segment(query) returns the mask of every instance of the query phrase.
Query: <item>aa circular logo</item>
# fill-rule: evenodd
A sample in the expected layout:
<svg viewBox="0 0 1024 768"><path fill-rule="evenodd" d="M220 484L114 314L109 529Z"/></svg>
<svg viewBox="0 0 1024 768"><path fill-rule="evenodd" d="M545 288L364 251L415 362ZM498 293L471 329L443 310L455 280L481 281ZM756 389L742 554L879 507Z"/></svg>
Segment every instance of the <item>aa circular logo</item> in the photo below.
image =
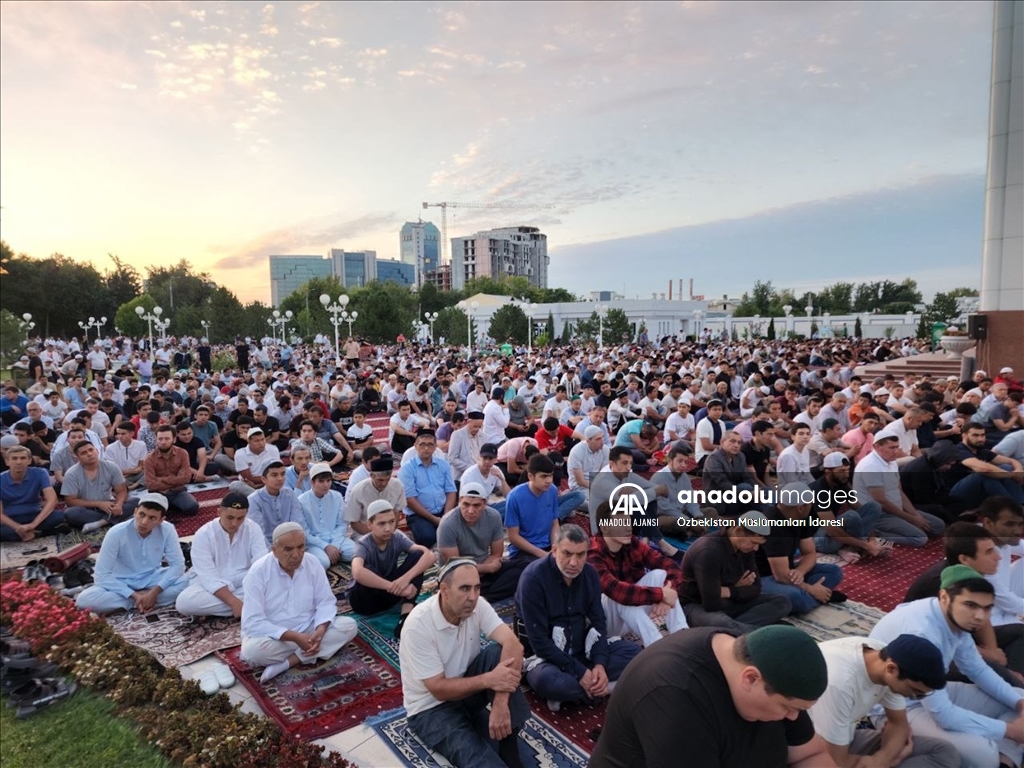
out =
<svg viewBox="0 0 1024 768"><path fill-rule="evenodd" d="M608 501L611 515L634 516L643 516L648 504L648 498L643 488L635 483L621 483L612 490Z"/></svg>

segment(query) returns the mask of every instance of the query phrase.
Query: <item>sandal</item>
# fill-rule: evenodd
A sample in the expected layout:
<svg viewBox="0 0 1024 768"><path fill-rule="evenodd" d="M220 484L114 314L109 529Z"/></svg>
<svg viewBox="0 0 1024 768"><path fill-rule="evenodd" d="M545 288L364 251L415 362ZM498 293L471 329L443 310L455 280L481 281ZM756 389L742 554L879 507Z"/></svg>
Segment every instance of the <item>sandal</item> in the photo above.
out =
<svg viewBox="0 0 1024 768"><path fill-rule="evenodd" d="M46 691L44 695L24 702L24 706L18 706L16 713L17 719L24 719L33 715L52 705L71 697L77 689L77 684L72 681L65 680L61 678L48 678L39 682Z"/></svg>

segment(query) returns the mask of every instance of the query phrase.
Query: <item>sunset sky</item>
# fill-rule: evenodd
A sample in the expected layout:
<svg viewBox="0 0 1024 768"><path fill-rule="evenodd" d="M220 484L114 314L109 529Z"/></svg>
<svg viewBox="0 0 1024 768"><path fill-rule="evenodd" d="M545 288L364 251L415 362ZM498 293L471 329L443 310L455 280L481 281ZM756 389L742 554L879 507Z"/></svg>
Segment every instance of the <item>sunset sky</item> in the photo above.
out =
<svg viewBox="0 0 1024 768"><path fill-rule="evenodd" d="M440 225L437 211L422 212L421 201L514 202L522 211L450 214L449 235L517 223L542 225L549 238L552 283L583 292L608 288L633 295L665 290L666 278L698 276L701 294L740 293L758 276L786 286L834 277L916 276L927 291L978 282L986 150L992 11L990 2L656 3L374 3L4 2L0 5L0 175L3 237L15 251L41 257L57 251L106 269L108 251L144 268L185 258L246 300L269 300L267 255L367 248L397 259L399 226L422 215ZM827 211L828 228L805 241L802 234Z"/></svg>

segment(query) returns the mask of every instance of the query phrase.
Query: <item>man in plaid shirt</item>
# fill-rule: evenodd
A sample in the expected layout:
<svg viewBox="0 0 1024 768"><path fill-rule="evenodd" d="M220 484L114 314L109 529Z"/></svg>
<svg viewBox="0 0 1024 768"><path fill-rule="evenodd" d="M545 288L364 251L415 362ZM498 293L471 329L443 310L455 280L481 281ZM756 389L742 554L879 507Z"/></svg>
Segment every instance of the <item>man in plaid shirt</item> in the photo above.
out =
<svg viewBox="0 0 1024 768"><path fill-rule="evenodd" d="M688 627L676 590L683 577L677 563L633 534L631 526L616 525L619 521L611 514L608 502L603 502L598 509L599 535L592 538L587 560L598 572L602 593L602 603L607 619L607 632L609 636L621 635L627 630L640 637L645 648L663 637L653 619L662 617L670 634Z"/></svg>

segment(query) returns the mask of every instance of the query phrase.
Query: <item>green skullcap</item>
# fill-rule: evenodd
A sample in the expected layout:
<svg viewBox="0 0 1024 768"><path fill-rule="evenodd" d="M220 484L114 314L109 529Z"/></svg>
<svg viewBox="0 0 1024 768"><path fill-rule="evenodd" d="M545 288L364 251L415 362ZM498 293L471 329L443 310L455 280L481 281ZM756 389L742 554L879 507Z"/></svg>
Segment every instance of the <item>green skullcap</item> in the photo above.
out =
<svg viewBox="0 0 1024 768"><path fill-rule="evenodd" d="M982 579L984 578L978 571L965 565L959 564L944 568L941 572L940 577L940 588L945 590L954 585L961 582L973 579Z"/></svg>
<svg viewBox="0 0 1024 768"><path fill-rule="evenodd" d="M828 674L825 660L816 642L806 633L794 627L781 625L772 625L755 630L746 636L746 649L751 662L759 671L767 684L785 697L811 701L817 700L827 688Z"/></svg>

